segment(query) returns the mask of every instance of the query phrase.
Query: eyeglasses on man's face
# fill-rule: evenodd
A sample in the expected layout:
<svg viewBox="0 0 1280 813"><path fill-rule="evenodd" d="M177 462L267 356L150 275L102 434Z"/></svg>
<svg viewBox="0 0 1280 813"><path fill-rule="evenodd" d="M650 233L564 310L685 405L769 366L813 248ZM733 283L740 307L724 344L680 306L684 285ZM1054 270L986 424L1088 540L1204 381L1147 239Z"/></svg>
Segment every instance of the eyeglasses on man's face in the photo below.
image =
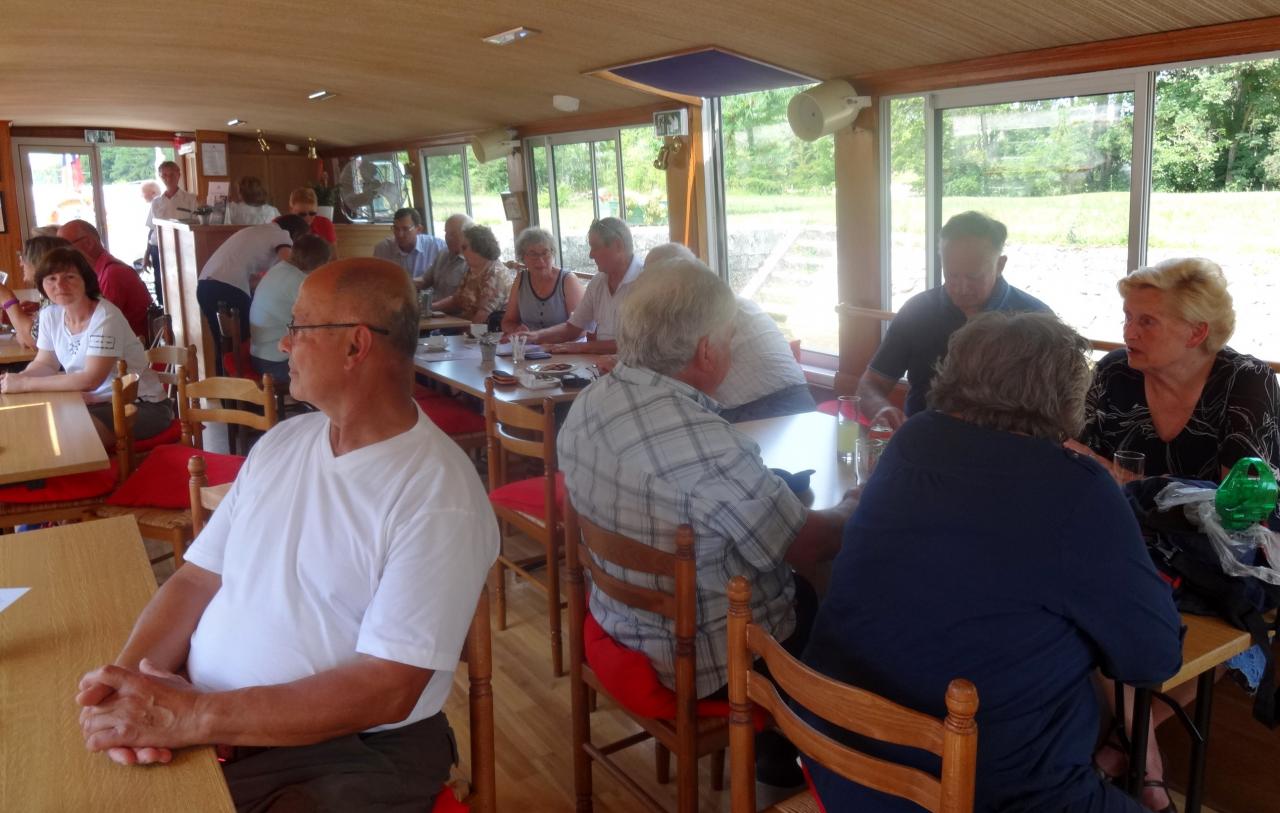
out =
<svg viewBox="0 0 1280 813"><path fill-rule="evenodd" d="M350 328L357 327L364 327L372 332L383 335L390 335L390 330L360 322L336 323L298 324L291 320L286 326L290 340L296 339L298 333L305 330Z"/></svg>

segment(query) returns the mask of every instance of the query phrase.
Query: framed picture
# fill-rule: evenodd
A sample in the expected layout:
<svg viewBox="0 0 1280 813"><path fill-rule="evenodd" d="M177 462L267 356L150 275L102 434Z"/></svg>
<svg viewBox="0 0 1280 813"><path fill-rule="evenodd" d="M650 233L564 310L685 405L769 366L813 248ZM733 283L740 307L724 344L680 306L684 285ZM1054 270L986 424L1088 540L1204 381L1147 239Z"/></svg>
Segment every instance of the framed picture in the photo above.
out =
<svg viewBox="0 0 1280 813"><path fill-rule="evenodd" d="M689 134L688 113L687 109L682 108L677 110L661 111L653 113L654 134L658 137L686 136Z"/></svg>
<svg viewBox="0 0 1280 813"><path fill-rule="evenodd" d="M4 195L3 191L0 191L0 233L5 233L8 231L6 214L4 206Z"/></svg>
<svg viewBox="0 0 1280 813"><path fill-rule="evenodd" d="M501 194L504 210L507 220L512 221L527 221L527 215L524 196L521 194L508 191Z"/></svg>

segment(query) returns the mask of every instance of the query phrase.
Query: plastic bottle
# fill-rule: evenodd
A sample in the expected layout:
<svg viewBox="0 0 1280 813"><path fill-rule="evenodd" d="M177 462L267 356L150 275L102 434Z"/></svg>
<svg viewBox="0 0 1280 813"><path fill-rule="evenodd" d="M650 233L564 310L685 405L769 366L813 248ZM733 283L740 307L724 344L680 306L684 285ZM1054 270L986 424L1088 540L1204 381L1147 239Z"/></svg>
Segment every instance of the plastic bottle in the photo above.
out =
<svg viewBox="0 0 1280 813"><path fill-rule="evenodd" d="M1215 507L1225 530L1241 530L1255 523L1262 521L1275 510L1277 503L1277 482L1269 465L1260 458L1247 457L1237 461L1219 487L1215 499Z"/></svg>

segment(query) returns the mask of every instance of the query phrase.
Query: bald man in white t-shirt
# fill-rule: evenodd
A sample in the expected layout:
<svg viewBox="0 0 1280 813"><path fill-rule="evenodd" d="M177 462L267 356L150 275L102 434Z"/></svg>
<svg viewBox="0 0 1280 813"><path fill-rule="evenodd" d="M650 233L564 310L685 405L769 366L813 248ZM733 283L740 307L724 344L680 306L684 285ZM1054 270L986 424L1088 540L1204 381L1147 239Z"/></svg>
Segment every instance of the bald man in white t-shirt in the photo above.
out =
<svg viewBox="0 0 1280 813"><path fill-rule="evenodd" d="M498 530L483 487L468 457L418 410L409 390L418 322L417 292L399 266L376 259L359 257L322 266L304 281L282 349L291 356L292 392L321 411L284 421L258 442L221 506L187 553L186 562L149 602L115 663L88 673L79 686L86 746L125 764L168 762L175 747L218 744L233 798L239 810L264 810L278 804L293 809L429 809L454 759L454 742L442 709L480 591L498 548Z"/></svg>

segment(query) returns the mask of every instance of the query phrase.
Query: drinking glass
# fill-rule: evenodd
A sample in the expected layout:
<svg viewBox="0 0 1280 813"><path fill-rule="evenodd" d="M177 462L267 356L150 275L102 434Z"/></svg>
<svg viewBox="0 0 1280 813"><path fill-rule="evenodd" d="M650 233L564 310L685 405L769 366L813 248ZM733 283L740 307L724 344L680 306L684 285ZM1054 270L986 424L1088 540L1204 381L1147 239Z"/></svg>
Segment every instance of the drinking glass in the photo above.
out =
<svg viewBox="0 0 1280 813"><path fill-rule="evenodd" d="M1145 456L1142 452L1126 451L1117 451L1114 455L1112 460L1113 474L1119 483L1125 483L1144 477L1145 469Z"/></svg>
<svg viewBox="0 0 1280 813"><path fill-rule="evenodd" d="M512 353L513 364L522 364L524 360L527 338L527 334L518 334L511 337Z"/></svg>
<svg viewBox="0 0 1280 813"><path fill-rule="evenodd" d="M859 433L860 397L856 396L839 396L837 400L837 432L836 447L838 459L845 463L854 463L857 449Z"/></svg>

